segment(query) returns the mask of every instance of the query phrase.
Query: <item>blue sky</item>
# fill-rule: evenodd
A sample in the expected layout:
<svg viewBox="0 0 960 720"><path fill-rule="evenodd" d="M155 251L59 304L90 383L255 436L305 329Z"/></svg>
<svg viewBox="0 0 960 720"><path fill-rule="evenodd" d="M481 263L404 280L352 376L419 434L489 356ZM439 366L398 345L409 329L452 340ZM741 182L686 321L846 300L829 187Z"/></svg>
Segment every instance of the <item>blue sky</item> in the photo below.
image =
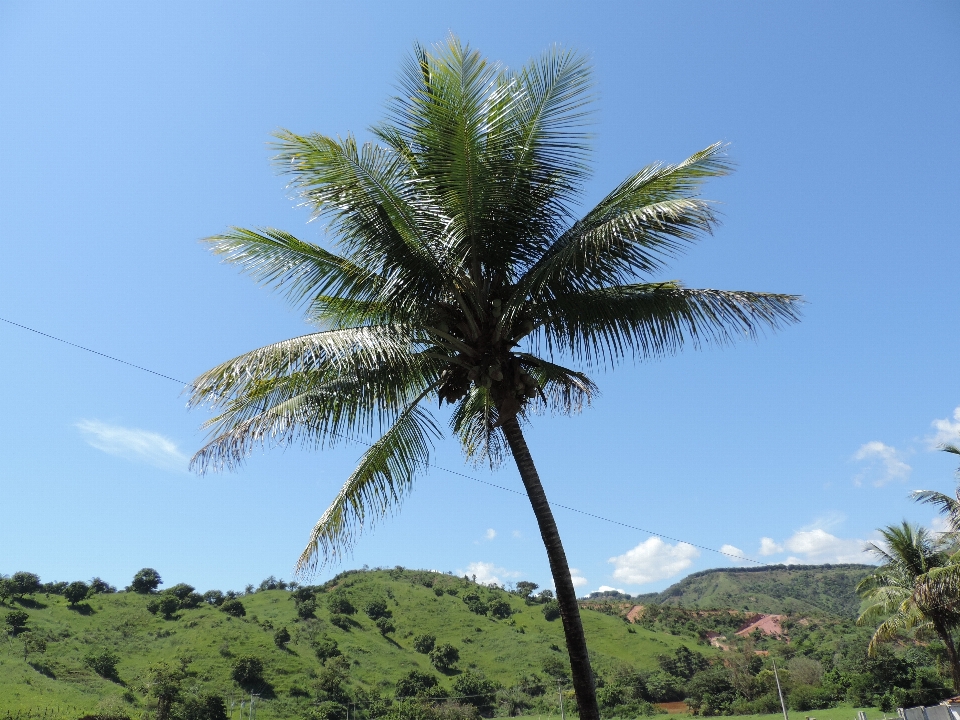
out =
<svg viewBox="0 0 960 720"><path fill-rule="evenodd" d="M0 231L4 260L0 316L184 380L245 350L306 331L296 311L210 256L198 240L233 225L273 225L318 242L330 241L293 203L269 164L269 135L277 129L359 134L382 117L401 61L415 42L434 43L453 31L494 59L515 67L557 42L591 56L597 82L595 171L583 197L584 210L630 173L655 160L676 161L718 140L728 142L739 171L708 186L705 195L723 203L724 226L663 274L692 286L799 293L807 300L803 323L757 341L626 366L595 376L603 395L578 418L539 417L527 436L551 500L658 533L767 562L855 562L876 528L906 518L929 525L934 513L905 499L914 487L954 490L956 462L933 446L960 433L957 314L960 90L960 5L951 2L903 3L562 3L97 3L0 3ZM181 385L0 323L5 412L0 415L0 572L36 571L45 579L103 578L123 586L141 566L157 567L165 580L226 589L289 573L314 523L363 450L355 446L317 454L294 447L256 454L241 472L199 478L186 472L187 458L202 444L204 412L186 410ZM550 582L544 553L526 499L435 469L419 483L400 513L366 534L344 567L401 565L473 573L486 580ZM606 586L637 593L661 589L690 571L738 563L722 555L557 509L557 519L582 592ZM515 469L470 469L452 441L437 446L436 465L513 488L520 487Z"/></svg>

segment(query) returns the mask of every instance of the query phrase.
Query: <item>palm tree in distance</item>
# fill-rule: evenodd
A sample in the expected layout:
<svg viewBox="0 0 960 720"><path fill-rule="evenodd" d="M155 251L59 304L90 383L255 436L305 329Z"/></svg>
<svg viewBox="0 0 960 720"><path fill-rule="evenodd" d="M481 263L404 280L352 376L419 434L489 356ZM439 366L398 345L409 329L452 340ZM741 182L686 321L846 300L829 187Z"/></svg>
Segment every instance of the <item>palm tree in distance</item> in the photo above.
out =
<svg viewBox="0 0 960 720"><path fill-rule="evenodd" d="M652 164L624 181L583 217L574 220L572 208L588 174L586 124L591 72L582 56L555 48L517 72L501 68L452 37L432 53L418 47L404 68L388 120L371 129L377 142L358 146L356 139L279 132L277 159L305 206L331 223L338 254L274 229L235 229L208 239L214 252L302 306L318 331L252 351L203 373L191 390L191 404L210 404L218 413L207 423L212 439L192 459L199 472L236 466L257 444L299 441L324 448L344 440L368 438L373 442L316 525L297 566L301 572L344 556L362 529L394 509L426 466L440 427L425 407L430 401L451 404L450 424L468 459L496 465L508 455L514 459L540 528L555 585L581 718L599 718L592 675L574 589L560 537L521 427L544 410L573 414L589 403L597 388L582 369L672 353L685 344L723 343L798 320L798 298L792 295L688 289L674 281L653 282L648 278L717 223L711 204L697 196L701 183L731 170L718 143L675 165Z"/></svg>
<svg viewBox="0 0 960 720"><path fill-rule="evenodd" d="M882 544L871 543L865 548L882 562L878 569L858 584L857 593L869 603L857 621L858 626L880 621L868 647L868 654L875 654L881 643L892 640L908 632L919 638L936 636L944 643L951 668L954 691L960 693L960 664L952 632L960 623L960 598L954 589L937 580L937 571L952 567L952 547L923 528L914 526L905 521L899 526L892 525L879 530L883 538Z"/></svg>

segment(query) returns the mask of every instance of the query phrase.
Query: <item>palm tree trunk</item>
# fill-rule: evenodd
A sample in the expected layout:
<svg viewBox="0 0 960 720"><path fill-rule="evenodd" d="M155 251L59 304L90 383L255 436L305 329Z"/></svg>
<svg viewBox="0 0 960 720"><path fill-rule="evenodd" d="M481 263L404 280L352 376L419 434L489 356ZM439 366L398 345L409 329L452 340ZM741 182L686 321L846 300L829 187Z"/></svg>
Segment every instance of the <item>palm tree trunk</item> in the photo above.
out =
<svg viewBox="0 0 960 720"><path fill-rule="evenodd" d="M958 658L957 651L951 634L945 623L935 620L933 623L937 633L945 644L946 650L951 666L952 679L954 692L960 693L960 658Z"/></svg>
<svg viewBox="0 0 960 720"><path fill-rule="evenodd" d="M591 668L576 596L567 561L556 524L518 421L514 415L503 421L502 427L533 509L547 553L561 615L571 667L572 679L579 712L580 720L600 720L593 674Z"/></svg>

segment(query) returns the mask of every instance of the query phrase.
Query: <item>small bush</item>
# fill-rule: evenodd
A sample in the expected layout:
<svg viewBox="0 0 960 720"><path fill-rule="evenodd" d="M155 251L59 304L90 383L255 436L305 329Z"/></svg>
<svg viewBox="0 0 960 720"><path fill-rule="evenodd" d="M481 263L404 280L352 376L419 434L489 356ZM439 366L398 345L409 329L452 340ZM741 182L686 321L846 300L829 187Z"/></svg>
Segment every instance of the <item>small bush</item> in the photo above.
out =
<svg viewBox="0 0 960 720"><path fill-rule="evenodd" d="M246 615L246 611L242 602L238 599L225 600L220 607L220 610L234 617L242 617Z"/></svg>
<svg viewBox="0 0 960 720"><path fill-rule="evenodd" d="M75 581L66 586L63 590L63 595L70 605L74 606L81 601L87 598L91 588L85 582L79 581Z"/></svg>
<svg viewBox="0 0 960 720"><path fill-rule="evenodd" d="M380 618L389 617L391 613L388 609L386 601L381 598L377 598L366 603L363 609L365 613L370 619L375 620Z"/></svg>
<svg viewBox="0 0 960 720"><path fill-rule="evenodd" d="M348 631L352 629L352 623L350 619L347 615L339 614L332 614L330 617L330 623L341 629Z"/></svg>
<svg viewBox="0 0 960 720"><path fill-rule="evenodd" d="M225 600L224 593L218 590L209 590L202 595L203 601L211 605L219 607Z"/></svg>
<svg viewBox="0 0 960 720"><path fill-rule="evenodd" d="M282 627L274 632L274 641L277 647L283 649L290 642L291 638L290 634L286 627Z"/></svg>
<svg viewBox="0 0 960 720"><path fill-rule="evenodd" d="M143 568L135 574L129 589L136 593L145 594L150 593L156 590L162 582L161 578L157 571L151 568Z"/></svg>
<svg viewBox="0 0 960 720"><path fill-rule="evenodd" d="M169 593L175 596L178 600L182 600L195 591L194 587L185 583L180 583L164 590L165 593Z"/></svg>
<svg viewBox="0 0 960 720"><path fill-rule="evenodd" d="M498 598L491 601L488 605L488 611L491 616L501 619L507 619L512 613L512 609L510 605L506 600Z"/></svg>
<svg viewBox="0 0 960 720"><path fill-rule="evenodd" d="M85 657L84 664L89 668L102 677L109 679L117 679L116 668L120 660L119 656L109 650L104 649L99 651L92 652Z"/></svg>
<svg viewBox="0 0 960 720"><path fill-rule="evenodd" d="M444 591L442 588L438 587L434 587L433 590L434 590L434 594L438 597L440 597L444 595Z"/></svg>
<svg viewBox="0 0 960 720"><path fill-rule="evenodd" d="M346 615L350 615L354 613L355 609L346 596L340 593L334 593L329 596L327 603L328 609L332 614Z"/></svg>
<svg viewBox="0 0 960 720"><path fill-rule="evenodd" d="M422 634L416 636L413 641L413 647L418 653L427 654L434 649L436 641L436 637L429 634Z"/></svg>
<svg viewBox="0 0 960 720"><path fill-rule="evenodd" d="M486 615L489 606L475 593L469 593L462 598L464 602L471 611L479 615Z"/></svg>
<svg viewBox="0 0 960 720"><path fill-rule="evenodd" d="M330 658L340 656L341 652L335 639L331 638L326 634L313 641L313 647L318 659L322 662Z"/></svg>
<svg viewBox="0 0 960 720"><path fill-rule="evenodd" d="M262 660L255 656L245 655L237 658L233 665L232 678L242 686L262 683L264 666Z"/></svg>
<svg viewBox="0 0 960 720"><path fill-rule="evenodd" d="M182 703L178 717L184 720L228 720L226 702L222 696L215 694L205 694L200 696L188 697Z"/></svg>
<svg viewBox="0 0 960 720"><path fill-rule="evenodd" d="M204 601L203 596L196 592L192 592L180 599L180 607L183 609L194 609L200 606Z"/></svg>
<svg viewBox="0 0 960 720"><path fill-rule="evenodd" d="M438 670L442 672L448 672L454 669L456 664L459 660L459 652L456 647L449 643L445 643L435 647L428 655L431 664Z"/></svg>
<svg viewBox="0 0 960 720"><path fill-rule="evenodd" d="M26 626L29 620L29 615L25 611L19 610L14 610L7 613L4 621L10 631L16 634L23 630Z"/></svg>
<svg viewBox="0 0 960 720"><path fill-rule="evenodd" d="M376 625L382 635L386 636L388 633L392 633L396 631L396 628L389 617L379 617L376 621Z"/></svg>
<svg viewBox="0 0 960 720"><path fill-rule="evenodd" d="M545 620L552 621L558 619L560 616L560 610L559 603L555 600L550 600L543 605L542 610Z"/></svg>
<svg viewBox="0 0 960 720"><path fill-rule="evenodd" d="M313 598L308 598L296 604L296 611L299 618L306 620L315 617L316 603Z"/></svg>

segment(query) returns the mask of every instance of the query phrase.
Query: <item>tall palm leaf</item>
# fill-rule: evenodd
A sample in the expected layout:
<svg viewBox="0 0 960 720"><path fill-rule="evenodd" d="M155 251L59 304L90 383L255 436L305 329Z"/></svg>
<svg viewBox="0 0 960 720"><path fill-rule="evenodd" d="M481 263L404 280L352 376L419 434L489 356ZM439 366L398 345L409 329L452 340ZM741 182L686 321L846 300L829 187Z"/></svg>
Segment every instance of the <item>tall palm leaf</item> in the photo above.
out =
<svg viewBox="0 0 960 720"><path fill-rule="evenodd" d="M598 718L594 686L574 589L559 534L521 428L533 414L547 410L573 414L589 403L597 388L583 370L629 358L657 357L706 343L724 343L797 321L799 298L790 295L689 289L674 281L654 282L649 276L716 226L713 206L698 196L701 183L731 170L718 143L675 165L653 164L630 177L579 220L572 210L588 174L586 122L590 95L590 70L581 55L555 49L515 73L491 63L454 38L431 52L418 47L404 69L388 120L372 129L379 144L282 131L277 137L278 164L314 217L327 219L337 240L337 254L274 229L234 229L209 239L213 251L301 306L317 332L256 350L218 366L196 380L191 402L214 407L210 442L193 457L199 471L236 466L257 443L299 441L322 448L348 437L370 439L372 446L315 527L297 568L303 571L343 556L364 528L393 510L428 463L431 444L440 432L424 403L452 404L451 427L469 458L494 464L509 455L515 460L543 537L560 607L581 718Z"/></svg>
<svg viewBox="0 0 960 720"><path fill-rule="evenodd" d="M945 582L948 578L956 579L955 572L944 575L941 571L954 569L951 547L924 528L916 527L904 521L900 526L889 526L879 530L883 538L882 544L870 543L865 549L882 562L877 570L857 584L857 592L868 603L857 621L858 625L879 623L868 647L868 653L874 654L882 643L909 634L919 638L937 637L944 643L951 666L954 690L960 692L960 664L952 632L960 623L960 599L952 582Z"/></svg>

